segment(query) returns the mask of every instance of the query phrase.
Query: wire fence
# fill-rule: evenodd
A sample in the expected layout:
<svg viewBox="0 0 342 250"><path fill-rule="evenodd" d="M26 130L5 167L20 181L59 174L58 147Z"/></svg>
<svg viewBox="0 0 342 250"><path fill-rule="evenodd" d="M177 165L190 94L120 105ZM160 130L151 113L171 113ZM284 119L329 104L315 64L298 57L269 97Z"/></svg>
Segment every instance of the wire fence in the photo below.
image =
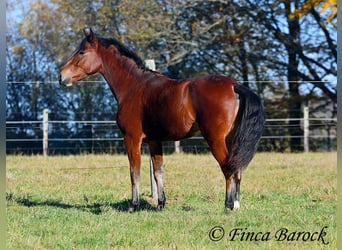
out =
<svg viewBox="0 0 342 250"><path fill-rule="evenodd" d="M74 91L62 89L58 86L58 81L40 82L25 81L21 82L14 82L8 81L7 96L7 102L12 105L17 104L17 107L8 110L7 116L14 120L6 121L6 151L9 155L13 153L54 154L105 153L125 153L123 137L115 120L102 121L94 120L97 116L106 119L114 119L115 105L111 100L108 106L108 101L113 99L111 92L103 81L88 81L84 83L91 83L91 86L103 86L104 91L97 95L102 97L95 100L105 108L110 106L109 111L103 108L101 116L92 113L88 116L80 115L74 110L67 114L56 113L65 109L79 98L80 89L76 86ZM310 99L301 100L304 105L309 104L311 112L303 110L284 110L284 104L288 97L284 94L279 96L272 94L272 98L265 98L265 106L268 117L263 135L260 141L258 151L278 151L282 152L296 148L303 151L326 151L337 150L337 130L336 107L325 98L320 101L320 95L314 95L315 99L310 103ZM179 146L181 151L196 153L206 152L210 149L201 134L181 141ZM48 115L54 119L44 121L44 113L38 110L49 107L49 103L58 102L53 98L66 98L57 101L65 106L56 106ZM177 151L178 145L173 142L163 142L164 150L170 153ZM290 118L281 118L287 115L289 111L296 112L304 117ZM336 81L327 82L321 81L314 84L326 84L332 88L336 86ZM271 86L282 86L291 82L278 81L274 80ZM32 106L34 95L39 96L40 105ZM87 120L79 120L73 117L95 117ZM148 149L145 144L142 148L142 152L147 153ZM38 120L25 119L21 117L37 117ZM312 86L312 83L301 82L303 86ZM23 94L28 95L23 98ZM324 104L324 108L320 108Z"/></svg>
<svg viewBox="0 0 342 250"><path fill-rule="evenodd" d="M6 121L6 141L7 153L68 154L91 153L125 153L123 138L116 121L83 121L79 120L71 121L39 120L41 121ZM259 151L286 151L291 139L297 138L300 145L305 151L327 151L336 150L337 124L337 118L316 118L302 118L291 119L287 118L281 119L267 119L264 132L259 144ZM185 152L198 153L209 151L209 146L200 134L191 138L180 141L180 149ZM165 151L169 153L175 152L175 142L164 142L163 146ZM149 153L145 144L142 148L142 153ZM300 133L294 135L288 131L295 129ZM296 121L297 125L290 124L291 121ZM304 131L306 127L309 131ZM308 148L305 149L306 142Z"/></svg>

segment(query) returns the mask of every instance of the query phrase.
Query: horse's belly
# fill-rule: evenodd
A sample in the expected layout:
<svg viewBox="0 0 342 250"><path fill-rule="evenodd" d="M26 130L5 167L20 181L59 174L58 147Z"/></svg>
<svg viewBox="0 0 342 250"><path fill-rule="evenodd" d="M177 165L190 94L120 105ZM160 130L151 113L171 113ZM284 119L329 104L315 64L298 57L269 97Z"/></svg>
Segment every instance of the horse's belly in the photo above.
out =
<svg viewBox="0 0 342 250"><path fill-rule="evenodd" d="M199 128L198 123L193 123L193 125L191 127L189 131L182 139L194 136L198 134L200 134L200 132Z"/></svg>
<svg viewBox="0 0 342 250"><path fill-rule="evenodd" d="M195 135L199 132L199 128L197 123L194 122L190 124L182 124L178 121L170 122L163 121L165 122L157 123L153 123L148 125L144 130L146 137L147 140L171 141L179 140L190 137Z"/></svg>

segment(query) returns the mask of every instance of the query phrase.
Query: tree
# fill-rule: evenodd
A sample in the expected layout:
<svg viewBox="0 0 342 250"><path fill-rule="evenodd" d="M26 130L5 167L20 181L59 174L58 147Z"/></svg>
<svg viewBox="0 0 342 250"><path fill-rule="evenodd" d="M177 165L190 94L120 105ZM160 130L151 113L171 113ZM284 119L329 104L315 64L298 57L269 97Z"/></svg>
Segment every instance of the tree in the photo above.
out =
<svg viewBox="0 0 342 250"><path fill-rule="evenodd" d="M295 10L291 15L291 17L297 16L295 17L301 18L307 15L315 9L319 9L321 14L328 12L328 16L326 18L326 23L329 23L337 19L337 0L305 0L300 7L295 9ZM334 24L335 26L336 28L336 24Z"/></svg>
<svg viewBox="0 0 342 250"><path fill-rule="evenodd" d="M113 100L111 95L104 84L78 85L81 90L75 91L70 95L71 91L60 87L57 82L60 67L73 50L70 41L78 41L75 37L80 36L81 32L65 34L65 25L63 17L69 16L64 12L56 11L59 6L43 1L18 2L13 1L8 3L8 10L21 10L22 18L16 19L8 14L8 22L11 31L7 36L7 78L9 82L7 90L7 120L41 120L43 109L48 108L51 120L71 120L75 118L93 120L96 113L99 119L104 120L108 119L113 120L115 115L116 107L115 103L102 102L101 100L109 97ZM41 138L41 131L24 126L20 126L9 134L7 138ZM59 132L54 132L52 137L70 137L72 131L78 132L67 124L59 124ZM83 117L85 113L89 115ZM74 46L79 45L75 42ZM99 105L90 105L96 103ZM66 48L70 48L69 52Z"/></svg>
<svg viewBox="0 0 342 250"><path fill-rule="evenodd" d="M273 118L286 116L290 118L301 118L301 105L311 99L327 96L330 101L324 100L325 105L330 102L336 103L336 90L331 81L336 79L336 17L334 1L322 0L300 0L222 1L158 0L96 1L48 0L24 1L8 0L9 11L21 5L22 15L18 22L8 21L10 31L7 37L7 80L12 81L30 81L25 85L10 84L8 92L8 117L15 119L37 118L44 108L48 107L51 111L50 117L54 119L103 120L112 119L116 109L116 104L106 85L91 83L77 85L70 89L62 89L56 83L60 68L83 38L82 29L86 26L91 26L102 37L115 37L137 52L143 59L154 58L157 64L157 69L174 78L192 77L204 74L224 74L237 79L257 92L263 99L267 110L277 105L276 109L269 113L269 117ZM61 127L62 134L76 137L83 130L85 136L89 136L96 127L73 128L70 124ZM296 150L300 150L300 138L282 143ZM271 148L283 150L285 148L270 140ZM302 135L302 130L288 130L289 135ZM96 76L91 80L102 80L101 76ZM334 4L326 8L328 1ZM300 126L297 122L289 125Z"/></svg>
<svg viewBox="0 0 342 250"><path fill-rule="evenodd" d="M252 17L255 23L261 25L269 32L269 36L273 38L285 49L287 56L286 61L280 56L270 59L275 64L286 69L288 85L288 114L289 118L299 118L303 116L300 111L302 103L319 90L327 96L329 96L332 102L336 103L336 89L330 85L330 83L323 80L335 79L337 62L336 51L336 38L334 27L328 27L322 24L323 17L319 15L313 7L307 15L303 16L300 23L298 15L294 15L294 10L298 10L301 4L299 0L290 0L274 1L270 2L266 0L264 1L259 1L257 6L253 1L247 1L244 8L248 9L248 15ZM291 130L290 134L293 136L291 140L291 149L296 151L301 149L300 142L300 138L294 137L301 134L301 130ZM310 89L308 93L301 93L300 89L303 84L303 80L307 86L311 85ZM299 121L291 121L289 125L299 127ZM317 34L313 40L312 34Z"/></svg>

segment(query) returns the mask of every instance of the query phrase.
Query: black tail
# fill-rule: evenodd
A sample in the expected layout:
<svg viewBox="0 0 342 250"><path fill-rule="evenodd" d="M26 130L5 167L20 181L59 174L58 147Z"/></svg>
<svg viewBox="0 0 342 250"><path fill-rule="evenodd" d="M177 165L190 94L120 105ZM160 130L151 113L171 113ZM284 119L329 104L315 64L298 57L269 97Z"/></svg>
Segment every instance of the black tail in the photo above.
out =
<svg viewBox="0 0 342 250"><path fill-rule="evenodd" d="M258 143L264 129L264 125L266 117L263 106L259 97L248 88L242 85L234 86L234 91L239 94L240 103L238 112L234 123L234 127L227 137L227 144L229 155L227 164L230 170L234 172L237 170L246 168L249 163L252 159L257 149Z"/></svg>

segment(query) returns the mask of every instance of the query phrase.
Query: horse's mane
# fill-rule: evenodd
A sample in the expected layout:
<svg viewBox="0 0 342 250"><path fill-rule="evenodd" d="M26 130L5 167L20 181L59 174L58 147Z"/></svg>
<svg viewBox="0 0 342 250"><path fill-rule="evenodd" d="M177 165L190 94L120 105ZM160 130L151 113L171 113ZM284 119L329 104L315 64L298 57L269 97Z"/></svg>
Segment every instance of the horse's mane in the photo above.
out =
<svg viewBox="0 0 342 250"><path fill-rule="evenodd" d="M152 71L152 70L146 67L144 62L143 61L138 55L125 45L121 43L121 42L114 38L105 38L97 36L97 38L101 44L105 46L107 48L112 45L114 45L122 55L127 57L131 59L136 63L139 68L145 71ZM85 48L86 40L87 42L86 38L84 38L79 47L76 51L77 51L81 50Z"/></svg>
<svg viewBox="0 0 342 250"><path fill-rule="evenodd" d="M146 68L144 63L142 59L134 52L125 45L121 43L121 42L114 38L109 38L111 39L106 38L98 37L98 39L104 46L109 47L110 45L114 45L119 51L122 55L127 57L131 59L136 63L139 68L144 69Z"/></svg>
<svg viewBox="0 0 342 250"><path fill-rule="evenodd" d="M97 37L101 44L108 48L110 45L114 45L122 55L127 57L131 59L136 63L138 67L144 70L146 70L147 69L144 63L140 57L126 46L120 42L116 39L112 38L110 39L101 37ZM79 49L84 49L86 41L86 39L84 39L81 44Z"/></svg>
<svg viewBox="0 0 342 250"><path fill-rule="evenodd" d="M103 46L104 45L107 49L110 45L114 45L119 51L122 55L127 57L131 59L136 63L138 67L144 70L148 70L145 65L142 59L135 53L125 45L118 41L117 39L113 38L106 38L100 37L98 36L97 38ZM78 50L80 50L84 49L86 41L86 39L84 39L81 44Z"/></svg>

